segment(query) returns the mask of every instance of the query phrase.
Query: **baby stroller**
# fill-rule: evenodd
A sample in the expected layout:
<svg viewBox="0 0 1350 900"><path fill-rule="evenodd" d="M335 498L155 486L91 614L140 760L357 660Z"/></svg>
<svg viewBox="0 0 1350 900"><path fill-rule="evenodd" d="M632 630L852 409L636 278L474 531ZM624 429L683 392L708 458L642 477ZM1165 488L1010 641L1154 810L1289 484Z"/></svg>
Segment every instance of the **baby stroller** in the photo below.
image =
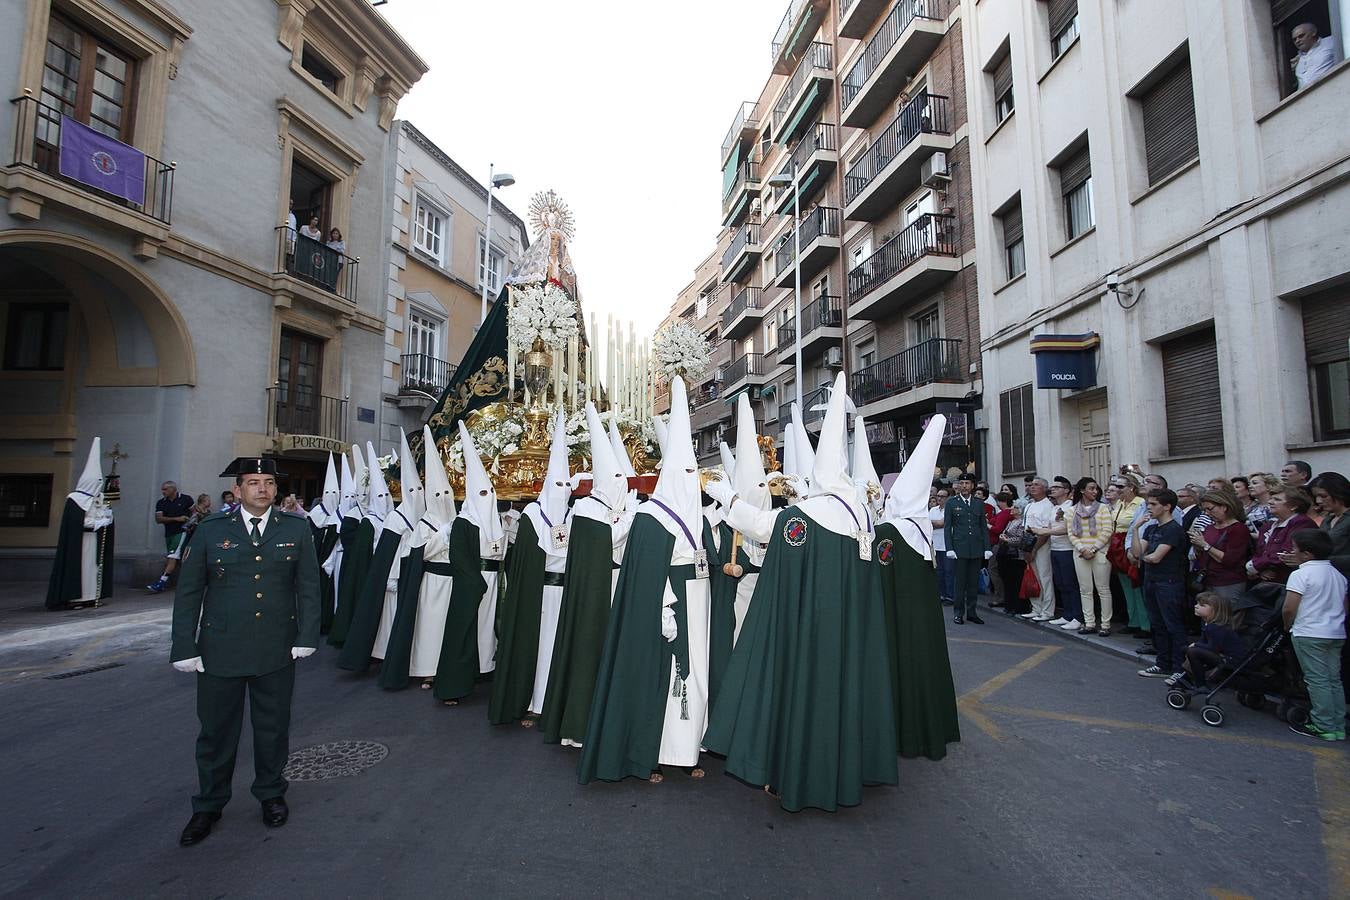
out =
<svg viewBox="0 0 1350 900"><path fill-rule="evenodd" d="M1232 604L1232 609L1238 622L1237 631L1251 649L1238 660L1226 659L1210 677L1208 688L1196 689L1184 680L1169 688L1166 694L1166 702L1172 709L1187 709L1195 695L1204 694L1201 717L1205 724L1218 728L1224 721L1224 712L1216 697L1220 690L1231 687L1242 705L1252 709L1263 709L1267 695L1278 695L1277 717L1291 724L1305 724L1309 719L1310 707L1298 662L1283 624L1282 611L1285 593L1284 586L1276 583L1262 583L1253 587Z"/></svg>

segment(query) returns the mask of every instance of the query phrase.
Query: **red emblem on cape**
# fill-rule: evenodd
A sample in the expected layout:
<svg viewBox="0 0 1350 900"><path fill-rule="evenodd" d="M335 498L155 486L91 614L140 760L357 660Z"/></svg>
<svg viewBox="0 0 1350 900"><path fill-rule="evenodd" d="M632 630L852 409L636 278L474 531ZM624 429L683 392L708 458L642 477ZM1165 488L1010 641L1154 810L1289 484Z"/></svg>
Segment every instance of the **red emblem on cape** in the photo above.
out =
<svg viewBox="0 0 1350 900"><path fill-rule="evenodd" d="M877 544L877 558L882 565L889 565L893 562L894 554L894 546L892 540L888 539L884 539Z"/></svg>
<svg viewBox="0 0 1350 900"><path fill-rule="evenodd" d="M793 517L788 520L785 524L783 532L784 538L789 545L794 547L801 546L805 543L807 534L807 525L803 518Z"/></svg>

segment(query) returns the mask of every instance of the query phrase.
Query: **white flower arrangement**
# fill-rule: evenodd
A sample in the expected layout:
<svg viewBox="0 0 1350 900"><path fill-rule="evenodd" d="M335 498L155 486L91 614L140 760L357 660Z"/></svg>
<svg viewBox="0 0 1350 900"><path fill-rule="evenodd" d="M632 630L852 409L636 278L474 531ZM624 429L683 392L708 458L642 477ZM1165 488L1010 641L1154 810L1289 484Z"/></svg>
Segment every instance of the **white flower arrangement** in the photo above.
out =
<svg viewBox="0 0 1350 900"><path fill-rule="evenodd" d="M497 471L501 456L516 452L519 448L519 440L524 431L523 423L515 419L509 419L490 425L469 426L469 429L477 449L481 455L490 458L491 462L488 468L493 472ZM462 441L458 436L451 441L449 462L454 471L465 472Z"/></svg>
<svg viewBox="0 0 1350 900"><path fill-rule="evenodd" d="M508 340L513 351L527 352L537 338L553 351L561 351L567 347L569 340L578 336L577 305L560 286L551 283L540 285L533 285L512 293L512 303L508 316Z"/></svg>
<svg viewBox="0 0 1350 900"><path fill-rule="evenodd" d="M668 380L678 375L684 377L687 382L698 381L709 371L711 364L711 348L708 341L698 330L684 322L678 322L664 328L655 335L652 347L653 364Z"/></svg>

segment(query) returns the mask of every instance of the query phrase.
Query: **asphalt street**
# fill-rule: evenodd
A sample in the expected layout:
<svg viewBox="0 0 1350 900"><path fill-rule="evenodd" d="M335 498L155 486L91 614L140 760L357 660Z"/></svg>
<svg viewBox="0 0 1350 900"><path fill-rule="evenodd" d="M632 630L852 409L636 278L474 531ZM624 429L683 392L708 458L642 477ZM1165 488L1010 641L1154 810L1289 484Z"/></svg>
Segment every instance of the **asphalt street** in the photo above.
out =
<svg viewBox="0 0 1350 900"><path fill-rule="evenodd" d="M458 709L440 707L424 692L385 693L368 677L339 672L330 647L299 665L291 750L340 741L374 742L388 753L360 774L291 783L289 825L267 830L247 789L253 773L246 725L232 802L210 838L191 849L176 845L195 785L193 680L168 666L167 609L5 627L0 638L0 776L6 810L0 825L0 895L19 897L801 896L1262 898L1350 896L1350 761L1345 744L1304 743L1273 716L1226 700L1227 723L1219 730L1165 706L1160 683L1136 677L1132 661L990 612L985 626L946 626L962 713L962 739L942 762L901 760L899 787L869 789L861 806L836 813L783 813L771 798L724 775L716 758L701 782L671 772L664 783L576 784L576 752L545 745L533 730L486 724L486 686Z"/></svg>

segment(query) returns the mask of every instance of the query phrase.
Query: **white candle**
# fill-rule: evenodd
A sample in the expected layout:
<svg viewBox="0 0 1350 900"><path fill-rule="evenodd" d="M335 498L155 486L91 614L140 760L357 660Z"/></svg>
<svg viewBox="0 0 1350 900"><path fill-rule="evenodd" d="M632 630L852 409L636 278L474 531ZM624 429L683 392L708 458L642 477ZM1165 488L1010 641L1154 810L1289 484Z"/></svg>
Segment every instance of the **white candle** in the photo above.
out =
<svg viewBox="0 0 1350 900"><path fill-rule="evenodd" d="M563 349L559 348L554 350L553 357L553 403L560 405L563 399L561 390L562 382Z"/></svg>
<svg viewBox="0 0 1350 900"><path fill-rule="evenodd" d="M612 312L608 317L606 336L606 367L605 384L607 392L607 397L610 408L614 409L615 357L614 325Z"/></svg>
<svg viewBox="0 0 1350 900"><path fill-rule="evenodd" d="M577 406L578 360L578 337L571 337L568 343L568 362L567 383L571 409L575 410Z"/></svg>
<svg viewBox="0 0 1350 900"><path fill-rule="evenodd" d="M590 327L588 335L587 366L587 399L591 401L596 400L596 388L595 383L596 377L595 354L598 341L598 336L596 316L593 310L590 317Z"/></svg>

